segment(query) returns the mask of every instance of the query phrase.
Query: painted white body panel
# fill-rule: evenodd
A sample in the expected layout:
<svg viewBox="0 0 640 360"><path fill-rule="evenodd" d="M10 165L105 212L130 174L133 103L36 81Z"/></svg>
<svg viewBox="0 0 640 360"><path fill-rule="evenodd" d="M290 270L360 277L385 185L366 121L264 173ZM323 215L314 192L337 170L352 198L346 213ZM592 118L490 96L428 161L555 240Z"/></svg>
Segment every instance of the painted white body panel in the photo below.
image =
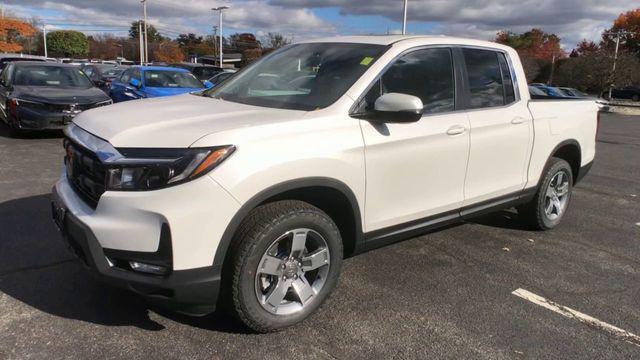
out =
<svg viewBox="0 0 640 360"><path fill-rule="evenodd" d="M327 108L309 112L264 108L191 95L128 102L81 113L74 121L78 126L118 147L157 148L205 147L233 144L238 149L219 166L203 178L165 189L146 192L105 192L94 211L86 205L72 192L64 174L56 187L71 212L91 228L103 247L139 251L157 250L161 222L167 222L171 228L175 270L211 266L223 233L238 210L252 198L266 189L288 181L312 177L331 178L344 183L354 194L362 216L359 220L365 233L454 210L506 194L536 186L546 162L556 145L567 139L577 140L582 149L582 166L592 161L595 153L596 104L588 101L530 101L523 70L516 52L511 48L489 42L443 37L352 37L321 40L328 42L360 42L391 46L341 98ZM510 56L521 100L508 107L448 113L424 117L417 123L376 125L349 117L349 109L390 62L406 50L429 45L464 45L502 50ZM453 126L465 127L464 133L451 136L446 132Z"/></svg>

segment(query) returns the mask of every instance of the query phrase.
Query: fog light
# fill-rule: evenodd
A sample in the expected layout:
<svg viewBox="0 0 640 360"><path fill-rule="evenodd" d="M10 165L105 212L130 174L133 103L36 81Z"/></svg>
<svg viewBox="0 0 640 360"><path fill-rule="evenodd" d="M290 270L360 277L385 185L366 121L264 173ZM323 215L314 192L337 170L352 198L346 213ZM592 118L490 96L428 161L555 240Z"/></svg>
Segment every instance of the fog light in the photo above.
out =
<svg viewBox="0 0 640 360"><path fill-rule="evenodd" d="M129 264L131 268L132 269L136 271L141 272L159 275L163 275L167 273L168 269L165 267L157 265L143 263L134 261L130 261Z"/></svg>

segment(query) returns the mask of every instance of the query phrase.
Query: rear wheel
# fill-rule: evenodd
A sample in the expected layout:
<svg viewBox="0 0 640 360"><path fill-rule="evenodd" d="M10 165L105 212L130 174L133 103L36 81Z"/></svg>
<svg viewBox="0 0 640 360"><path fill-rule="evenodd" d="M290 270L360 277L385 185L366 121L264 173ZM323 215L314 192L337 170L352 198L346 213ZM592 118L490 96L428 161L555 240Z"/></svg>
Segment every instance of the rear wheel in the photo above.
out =
<svg viewBox="0 0 640 360"><path fill-rule="evenodd" d="M279 201L258 207L247 218L241 226L235 239L236 248L233 254L233 272L231 284L232 288L233 307L239 319L252 329L259 332L269 332L279 330L300 322L316 311L336 286L342 263L342 243L339 231L332 219L321 210L301 201Z"/></svg>
<svg viewBox="0 0 640 360"><path fill-rule="evenodd" d="M7 124L9 128L9 136L12 138L21 138L24 134L24 132L18 127L16 123L14 123L10 118Z"/></svg>
<svg viewBox="0 0 640 360"><path fill-rule="evenodd" d="M632 101L636 102L640 101L640 96L638 95L633 95L631 99L632 99Z"/></svg>
<svg viewBox="0 0 640 360"><path fill-rule="evenodd" d="M558 225L565 214L568 208L571 197L573 182L573 176L571 167L565 160L557 158L552 158L551 163L546 172L539 188L534 198L528 203L518 208L519 216L526 222L535 228L541 230L546 230L551 229Z"/></svg>

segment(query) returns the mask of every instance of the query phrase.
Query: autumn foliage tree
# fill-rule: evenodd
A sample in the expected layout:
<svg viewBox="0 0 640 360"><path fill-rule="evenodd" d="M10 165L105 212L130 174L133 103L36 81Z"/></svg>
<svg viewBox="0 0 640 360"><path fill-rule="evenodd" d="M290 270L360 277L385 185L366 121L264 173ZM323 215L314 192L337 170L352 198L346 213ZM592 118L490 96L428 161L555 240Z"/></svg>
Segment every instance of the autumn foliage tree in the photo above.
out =
<svg viewBox="0 0 640 360"><path fill-rule="evenodd" d="M16 19L6 18L0 18L0 52L19 52L23 50L23 46L19 42L21 38L36 35L36 29L31 24Z"/></svg>
<svg viewBox="0 0 640 360"><path fill-rule="evenodd" d="M512 47L517 50L520 56L529 82L533 82L541 76L546 76L543 70L550 70L552 62L557 59L565 57L566 53L561 49L560 42L560 38L554 34L546 33L539 29L533 29L522 34L518 34L508 31L504 31L498 32L495 41Z"/></svg>
<svg viewBox="0 0 640 360"><path fill-rule="evenodd" d="M158 48L153 52L153 54L155 61L169 63L176 63L181 62L185 60L185 56L180 46L174 41L166 41L159 44Z"/></svg>
<svg viewBox="0 0 640 360"><path fill-rule="evenodd" d="M620 45L621 49L640 56L640 8L639 8L620 14L615 20L612 27L604 32L602 36L602 47L613 48L615 45L617 34L618 32L622 32L620 39Z"/></svg>

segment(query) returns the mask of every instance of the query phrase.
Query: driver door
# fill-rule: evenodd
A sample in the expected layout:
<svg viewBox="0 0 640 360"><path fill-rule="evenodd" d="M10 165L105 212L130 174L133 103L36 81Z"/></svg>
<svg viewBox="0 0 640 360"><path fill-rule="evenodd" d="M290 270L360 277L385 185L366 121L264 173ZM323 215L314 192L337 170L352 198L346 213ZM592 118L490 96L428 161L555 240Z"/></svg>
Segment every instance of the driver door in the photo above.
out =
<svg viewBox="0 0 640 360"><path fill-rule="evenodd" d="M365 232L392 233L400 229L428 221L437 215L455 217L464 200L464 184L469 152L469 120L465 113L456 111L456 77L452 50L443 46L416 50L403 55L394 62L368 92L360 106L367 110L372 109L376 98L385 93L402 93L419 97L424 105L422 119L413 123L375 123L362 120L361 125L365 144L366 182Z"/></svg>

